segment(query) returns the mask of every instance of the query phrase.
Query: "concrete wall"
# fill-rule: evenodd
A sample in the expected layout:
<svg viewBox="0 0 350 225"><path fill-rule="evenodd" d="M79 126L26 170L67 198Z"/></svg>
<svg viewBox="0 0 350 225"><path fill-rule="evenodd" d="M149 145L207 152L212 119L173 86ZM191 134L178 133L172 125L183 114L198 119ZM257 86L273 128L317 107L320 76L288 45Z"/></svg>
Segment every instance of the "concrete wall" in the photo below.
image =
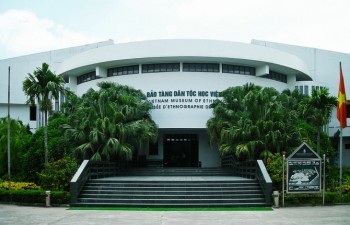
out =
<svg viewBox="0 0 350 225"><path fill-rule="evenodd" d="M32 73L37 67L41 67L43 62L48 63L51 71L56 73L57 69L63 61L72 56L91 49L113 44L113 41L109 40L109 41L102 42L81 46L57 50L23 56L0 60L0 80L1 78L0 87L0 116L7 115L8 87L8 69L10 66L10 103L16 105L11 105L11 108L21 106L24 111L22 112L17 112L13 108L13 116L11 112L11 118L19 118L25 124L29 124L29 107L25 105L27 99L22 90L23 82L28 75L28 73ZM30 123L31 128L35 128L37 123Z"/></svg>

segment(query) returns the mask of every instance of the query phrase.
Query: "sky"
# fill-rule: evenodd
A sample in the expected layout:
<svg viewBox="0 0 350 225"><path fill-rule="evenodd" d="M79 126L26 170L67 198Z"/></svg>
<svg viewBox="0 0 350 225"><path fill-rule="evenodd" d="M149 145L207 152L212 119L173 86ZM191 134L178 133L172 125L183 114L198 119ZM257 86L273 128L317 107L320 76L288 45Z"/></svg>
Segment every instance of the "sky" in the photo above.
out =
<svg viewBox="0 0 350 225"><path fill-rule="evenodd" d="M24 0L0 0L0 59L9 58L34 53L104 41L111 39L116 43L135 41L161 39L212 39L249 43L254 39L323 49L341 52L350 53L350 0L344 0Z"/></svg>

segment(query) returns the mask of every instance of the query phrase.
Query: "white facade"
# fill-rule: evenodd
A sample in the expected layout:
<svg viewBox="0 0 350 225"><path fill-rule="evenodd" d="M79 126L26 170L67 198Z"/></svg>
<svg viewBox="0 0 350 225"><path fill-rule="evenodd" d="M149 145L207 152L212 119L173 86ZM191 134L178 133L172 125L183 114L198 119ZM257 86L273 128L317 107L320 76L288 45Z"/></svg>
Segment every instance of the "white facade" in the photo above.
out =
<svg viewBox="0 0 350 225"><path fill-rule="evenodd" d="M0 68L2 79L0 91L0 117L7 116L7 69L11 66L11 117L21 119L25 124L29 123L32 129L37 126L37 121L29 121L29 107L24 104L26 98L22 91L22 83L28 73L31 73L44 62L48 63L52 71L63 76L70 82L65 85L80 96L90 88L97 88L96 84L101 81L111 81L127 85L142 90L153 104L154 108L151 113L152 117L159 127L158 154L149 155L147 147L140 153L145 155L147 159L160 160L166 157L166 146L174 147L175 145L168 144L166 139L188 140L195 137L197 145L192 141L198 149L198 155L195 160L200 161L203 167L212 167L220 165L220 158L216 150L209 145L209 138L206 132L206 122L212 115L209 105L217 96L218 92L232 86L239 86L250 82L262 86L273 87L280 91L288 88L293 90L297 88L304 93L310 93L313 87L329 87L331 94L337 96L339 77L339 61L343 62L344 83L348 83L347 71L350 66L350 55L346 54L295 46L253 40L251 44L222 41L206 40L157 40L118 44L109 41L83 46L59 50L2 60L0 62ZM339 125L336 119L332 118L329 128L329 135L333 135ZM344 135L350 137L350 132L345 129ZM171 71L167 71L165 63L169 65ZM350 152L345 152L346 157L350 157Z"/></svg>

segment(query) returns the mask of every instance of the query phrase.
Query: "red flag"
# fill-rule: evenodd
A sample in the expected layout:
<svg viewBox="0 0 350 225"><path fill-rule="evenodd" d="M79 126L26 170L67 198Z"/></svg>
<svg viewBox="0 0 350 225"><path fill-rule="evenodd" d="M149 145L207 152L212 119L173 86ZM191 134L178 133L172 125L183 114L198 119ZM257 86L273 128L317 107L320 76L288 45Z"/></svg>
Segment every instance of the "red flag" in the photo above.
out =
<svg viewBox="0 0 350 225"><path fill-rule="evenodd" d="M348 125L347 124L346 109L347 103L345 90L343 76L341 64L340 62L340 76L339 89L338 96L337 113L337 117L340 123L340 125L343 129L344 128Z"/></svg>

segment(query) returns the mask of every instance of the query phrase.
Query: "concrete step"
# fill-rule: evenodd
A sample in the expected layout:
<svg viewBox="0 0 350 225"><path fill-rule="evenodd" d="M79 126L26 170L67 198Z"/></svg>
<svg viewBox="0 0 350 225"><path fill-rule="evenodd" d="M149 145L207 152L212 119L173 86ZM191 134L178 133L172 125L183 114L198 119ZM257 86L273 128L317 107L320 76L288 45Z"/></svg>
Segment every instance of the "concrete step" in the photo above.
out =
<svg viewBox="0 0 350 225"><path fill-rule="evenodd" d="M219 191L215 190L197 190L193 191L185 190L152 190L137 190L139 189L131 190L126 189L124 190L118 190L118 193L114 190L106 190L102 189L104 190L84 190L81 192L81 196L87 194L100 194L111 195L117 193L121 195L163 195L167 194L176 195L207 195L205 196L212 195L217 195ZM230 190L220 190L220 194L225 195L242 195L242 190L234 190L228 189ZM257 189L253 189L251 190L244 190L244 194L261 194L262 192L261 190Z"/></svg>
<svg viewBox="0 0 350 225"><path fill-rule="evenodd" d="M233 175L233 171L229 169L217 168L130 168L124 172L124 175L129 176L218 176Z"/></svg>
<svg viewBox="0 0 350 225"><path fill-rule="evenodd" d="M259 206L267 206L262 190L257 180L231 176L231 171L220 168L138 168L131 169L123 176L95 179L89 180L85 185L78 198L78 202L72 206L95 207L97 206L102 207L172 207L236 207Z"/></svg>
<svg viewBox="0 0 350 225"><path fill-rule="evenodd" d="M206 203L200 202L188 204L189 203L158 203L154 204L146 203L130 203L130 202L126 204L124 203L109 203L103 202L105 203L88 202L90 203L79 203L73 204L70 206L77 207L129 207L127 208L134 207L156 208L162 207L169 208L197 208L195 207L202 208L209 208L238 207L271 207L271 205L263 202L253 202L239 203L231 202L219 203L213 204L215 203Z"/></svg>
<svg viewBox="0 0 350 225"><path fill-rule="evenodd" d="M195 199L242 199L240 198L251 199L264 198L264 195L262 193L252 194L248 194L246 193L242 195L241 193L237 194L226 194L228 193L222 194L223 193L209 194L197 193L193 194L185 193L179 194L169 193L165 193L159 194L161 193L154 194L156 193L148 194L149 193L143 194L133 194L133 195L122 193L124 194L119 194L115 193L111 194L88 194L84 193L80 195L80 199L136 199L145 199L154 200L152 199L159 200L168 199L172 200L173 199L187 199L185 200Z"/></svg>

